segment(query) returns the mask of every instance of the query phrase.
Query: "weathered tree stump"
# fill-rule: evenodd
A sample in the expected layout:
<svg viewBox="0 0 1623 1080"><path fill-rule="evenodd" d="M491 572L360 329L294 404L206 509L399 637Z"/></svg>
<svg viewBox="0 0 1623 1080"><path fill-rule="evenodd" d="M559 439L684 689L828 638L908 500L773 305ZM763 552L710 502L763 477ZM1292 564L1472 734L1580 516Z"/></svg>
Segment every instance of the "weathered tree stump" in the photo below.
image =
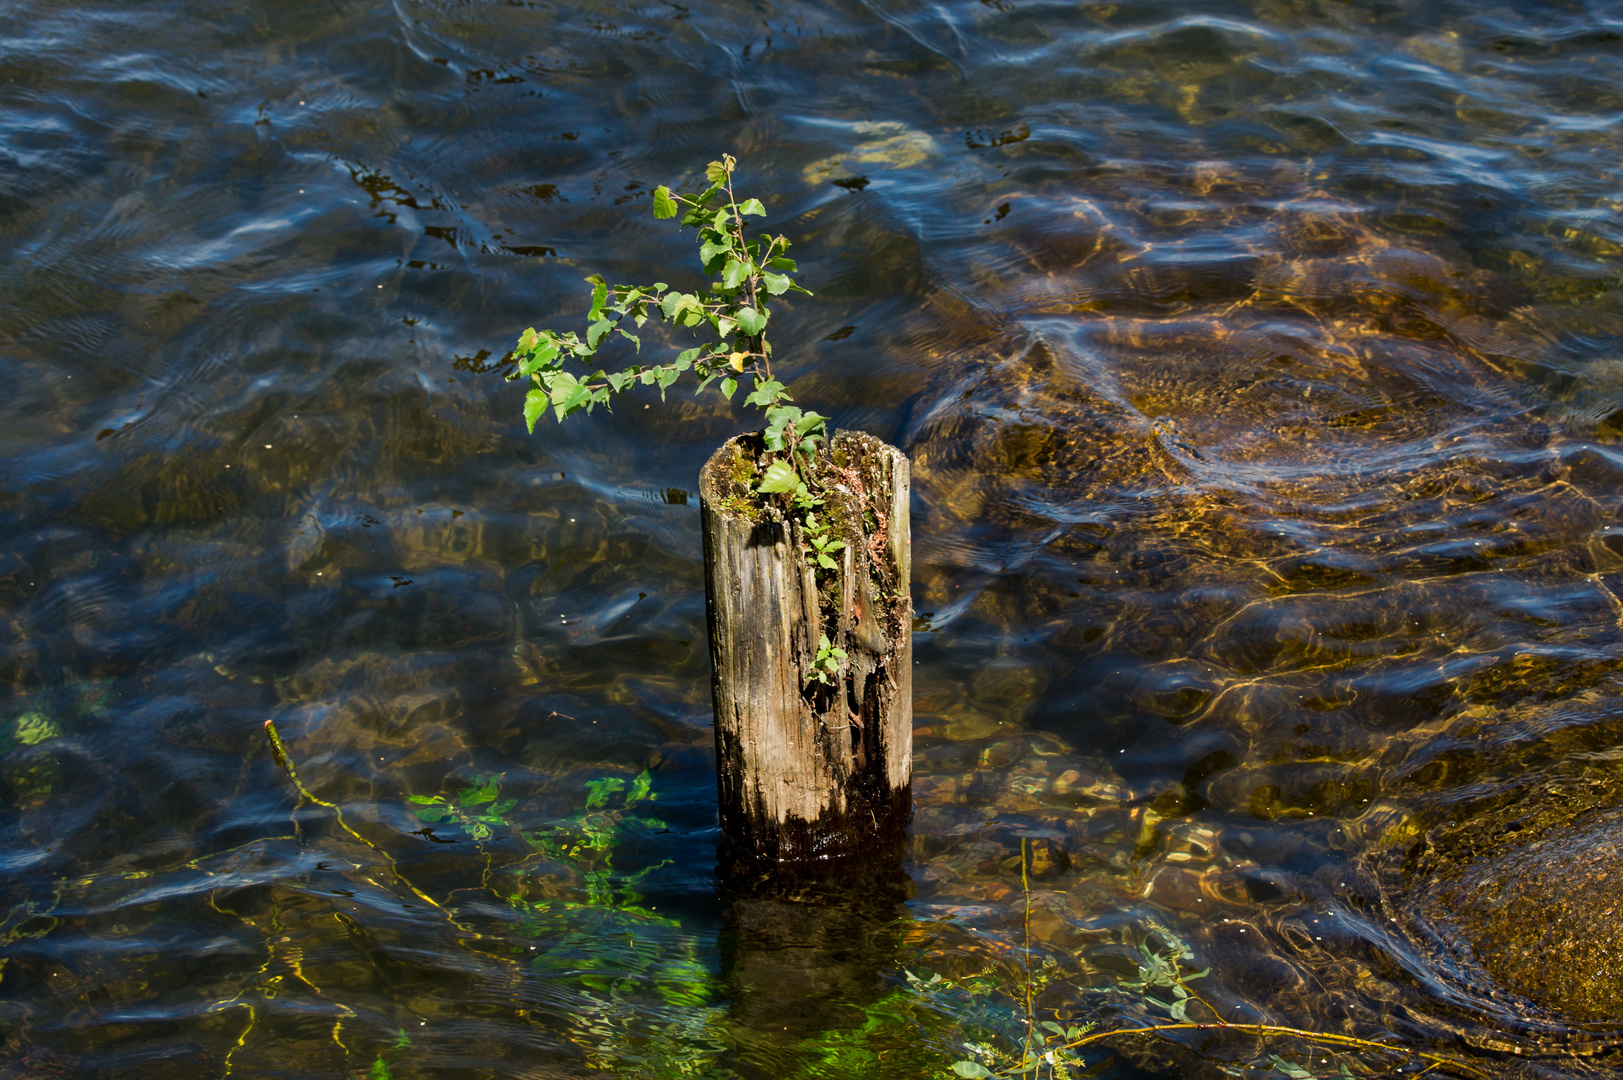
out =
<svg viewBox="0 0 1623 1080"><path fill-rule="evenodd" d="M779 498L762 505L755 493L763 444L760 435L738 436L718 450L701 472L700 486L722 828L747 857L779 863L801 863L894 846L905 833L911 811L912 727L909 466L905 455L870 435L846 432L836 435L817 474L827 488L816 517L846 546L835 555L836 569L819 567L800 522ZM829 685L815 678L814 660L823 635L847 653L840 676Z"/></svg>

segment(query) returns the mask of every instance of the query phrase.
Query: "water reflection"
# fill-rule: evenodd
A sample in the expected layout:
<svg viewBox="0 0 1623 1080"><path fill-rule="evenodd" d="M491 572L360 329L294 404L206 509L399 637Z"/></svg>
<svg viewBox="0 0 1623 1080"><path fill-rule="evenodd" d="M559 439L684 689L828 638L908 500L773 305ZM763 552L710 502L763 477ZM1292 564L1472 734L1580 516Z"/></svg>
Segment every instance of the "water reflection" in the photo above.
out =
<svg viewBox="0 0 1623 1080"><path fill-rule="evenodd" d="M1043 1015L1143 1024L1154 1010L1119 990L1145 947L1188 946L1220 1016L1383 1038L1501 1074L1607 1075L1617 1062L1608 883L1615 877L1615 667L1623 638L1617 157L1622 15L1613 4L1086 3L936 3L170 7L24 3L0 12L3 409L0 570L0 1038L18 1075L554 1075L924 1075L1021 1037L1027 946ZM682 180L723 148L738 153L817 294L775 314L797 401L902 445L914 460L917 772L908 900L758 896L718 878L697 510L682 500L709 451L747 422L719 399L641 400L526 438L500 360L516 330L579 317L585 272L652 280L690 259L688 244L646 214L652 184ZM1393 1061L1176 1033L1089 1049L1100 1075L1194 1074L1285 1058L1322 1076ZM264 722L277 723L310 798L271 759ZM1548 944L1505 930L1545 911Z"/></svg>

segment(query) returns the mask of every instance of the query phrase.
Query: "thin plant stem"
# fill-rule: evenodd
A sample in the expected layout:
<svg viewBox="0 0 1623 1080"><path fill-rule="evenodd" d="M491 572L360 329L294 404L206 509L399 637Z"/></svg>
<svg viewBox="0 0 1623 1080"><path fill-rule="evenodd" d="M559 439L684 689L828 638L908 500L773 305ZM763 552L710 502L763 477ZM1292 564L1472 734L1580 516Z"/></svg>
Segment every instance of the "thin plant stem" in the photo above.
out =
<svg viewBox="0 0 1623 1080"><path fill-rule="evenodd" d="M393 856L378 845L362 835L347 823L339 806L316 796L305 786L298 776L291 757L276 728L273 720L267 720L264 725L274 759L291 781L302 799L332 811L338 825L350 836L375 852L383 859L393 877L412 894L438 912L455 928L472 939L481 939L481 935L462 924L442 905L408 879L400 870Z"/></svg>
<svg viewBox="0 0 1623 1080"><path fill-rule="evenodd" d="M1202 1005L1211 1012L1218 1022L1222 1022L1220 1011L1188 986L1183 978L1175 976L1177 984L1194 1001Z"/></svg>
<svg viewBox="0 0 1623 1080"><path fill-rule="evenodd" d="M1432 1063L1432 1067L1452 1067L1486 1080L1490 1080L1489 1074L1474 1066L1442 1055L1408 1049L1353 1036L1311 1031L1278 1025L1245 1023L1218 1022L1188 1022L1160 1024L1095 1032L1050 1049L1073 1049L1115 1036L1164 1032L1176 1030L1237 1032L1261 1035L1295 1037L1323 1044L1392 1053L1406 1053Z"/></svg>
<svg viewBox="0 0 1623 1080"><path fill-rule="evenodd" d="M1028 838L1021 837L1021 875L1024 904L1023 929L1024 953L1024 1000L1026 1035L1026 1045L1022 1059L1027 1060L1031 1059L1030 1044L1036 1029L1033 1002L1033 989L1030 948L1031 944L1030 924L1031 904L1028 870Z"/></svg>
<svg viewBox="0 0 1623 1080"><path fill-rule="evenodd" d="M728 204L731 212L733 232L739 246L740 254L747 258L747 243L743 230L742 215L738 209L732 185L733 160L730 155L724 155ZM757 276L752 272L746 278L744 284L750 308L758 310ZM755 348L760 354L767 380L771 380L771 367L761 335L753 335ZM770 251L770 246L767 251L762 253L762 263L766 261Z"/></svg>

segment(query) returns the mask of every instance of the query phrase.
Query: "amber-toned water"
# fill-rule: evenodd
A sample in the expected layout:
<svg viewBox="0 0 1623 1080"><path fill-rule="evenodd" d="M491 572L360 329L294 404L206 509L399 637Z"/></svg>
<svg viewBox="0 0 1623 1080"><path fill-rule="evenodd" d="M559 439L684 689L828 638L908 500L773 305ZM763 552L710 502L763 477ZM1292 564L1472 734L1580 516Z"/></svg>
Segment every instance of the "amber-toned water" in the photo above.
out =
<svg viewBox="0 0 1623 1080"><path fill-rule="evenodd" d="M1081 1051L1090 1072L1110 1077L1410 1073L1439 1053L1449 1076L1611 1075L1623 973L1606 894L1623 877L1613 807L1623 800L1623 6L1613 2L1040 3L1035 0L795 3L18 3L0 9L0 929L0 1075L80 1077L937 1077L962 1058L1006 1066L1026 1012L1119 1028L1168 1020L1131 982L1139 952L1186 945L1203 1002L1225 1018L1401 1045L1397 1054L1226 1031L1103 1040ZM726 149L794 245L809 289L773 319L796 401L899 444L914 461L916 820L902 880L776 896L719 874L695 475L709 451L752 421L717 398L642 396L527 436L500 361L519 330L580 321L584 275L688 281L692 243L649 215L652 186L689 181ZM272 757L265 722L275 720L310 802Z"/></svg>

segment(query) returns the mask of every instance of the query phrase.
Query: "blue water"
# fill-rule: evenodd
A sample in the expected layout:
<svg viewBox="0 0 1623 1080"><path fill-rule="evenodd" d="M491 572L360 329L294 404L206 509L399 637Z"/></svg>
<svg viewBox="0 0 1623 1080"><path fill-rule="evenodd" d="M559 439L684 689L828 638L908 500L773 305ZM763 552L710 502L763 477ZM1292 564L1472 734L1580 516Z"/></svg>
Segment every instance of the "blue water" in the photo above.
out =
<svg viewBox="0 0 1623 1080"><path fill-rule="evenodd" d="M1029 946L1041 1014L1144 1024L1154 1009L1109 989L1144 942L1185 941L1225 1015L1403 1043L1502 1076L1599 1072L1619 1026L1569 1021L1479 964L1408 897L1403 859L1442 828L1560 799L1614 803L1623 625L1623 195L1623 7L1615 3L1035 3L27 3L0 10L0 766L0 1076L922 1076L1020 1037ZM650 215L655 184L690 185L728 151L812 290L775 311L777 367L800 403L903 447L914 463L916 815L903 895L850 903L743 899L716 875L715 795L696 476L712 449L757 421L715 396L641 394L527 435L503 358L525 326L583 329L588 275L697 284L691 238ZM1282 1057L1326 1076L1394 1062L1174 1034L1089 1048L1102 1075L1196 1075ZM275 721L312 803L272 758L265 723ZM917 974L984 980L986 993L918 989Z"/></svg>

